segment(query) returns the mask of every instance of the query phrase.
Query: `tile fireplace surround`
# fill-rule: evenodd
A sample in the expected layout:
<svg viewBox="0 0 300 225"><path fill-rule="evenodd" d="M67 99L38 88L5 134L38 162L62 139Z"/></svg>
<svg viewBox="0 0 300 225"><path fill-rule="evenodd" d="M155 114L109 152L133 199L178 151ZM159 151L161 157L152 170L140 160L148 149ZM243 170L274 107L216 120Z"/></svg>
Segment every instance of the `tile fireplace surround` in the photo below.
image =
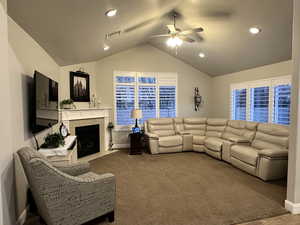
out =
<svg viewBox="0 0 300 225"><path fill-rule="evenodd" d="M100 129L100 152L82 158L79 160L88 160L86 161L92 160L104 155L111 153L113 151L109 151L109 133L107 127L109 120L109 111L112 109L108 107L104 107L100 108L96 108L76 109L64 109L60 111L61 120L68 128L71 135L75 135L75 128L78 127L94 125L99 125Z"/></svg>

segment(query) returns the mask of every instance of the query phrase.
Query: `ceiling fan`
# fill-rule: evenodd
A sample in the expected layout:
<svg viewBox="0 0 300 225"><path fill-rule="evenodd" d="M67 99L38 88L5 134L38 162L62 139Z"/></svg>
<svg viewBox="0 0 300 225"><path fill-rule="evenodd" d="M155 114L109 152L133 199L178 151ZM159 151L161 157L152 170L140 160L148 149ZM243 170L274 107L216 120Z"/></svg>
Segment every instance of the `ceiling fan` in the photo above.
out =
<svg viewBox="0 0 300 225"><path fill-rule="evenodd" d="M187 35L189 35L195 33L203 32L203 28L200 27L182 31L180 28L176 27L176 21L177 13L174 13L173 16L173 24L166 25L168 29L168 33L167 34L163 34L155 35L151 36L151 38L165 37L169 37L167 41L167 45L171 47L177 47L182 45L183 41L185 41L191 43L195 42L196 41L192 38Z"/></svg>

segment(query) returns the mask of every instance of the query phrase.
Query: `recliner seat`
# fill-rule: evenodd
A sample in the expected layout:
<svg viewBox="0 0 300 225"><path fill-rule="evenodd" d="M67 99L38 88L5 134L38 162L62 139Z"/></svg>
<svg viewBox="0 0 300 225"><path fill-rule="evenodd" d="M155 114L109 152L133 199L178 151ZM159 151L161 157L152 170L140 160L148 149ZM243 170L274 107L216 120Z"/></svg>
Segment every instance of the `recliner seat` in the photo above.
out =
<svg viewBox="0 0 300 225"><path fill-rule="evenodd" d="M206 137L204 142L205 148L206 153L216 158L221 159L222 159L222 146L225 141L226 140L222 139L222 135L225 129L227 123L227 119L207 119L207 122Z"/></svg>

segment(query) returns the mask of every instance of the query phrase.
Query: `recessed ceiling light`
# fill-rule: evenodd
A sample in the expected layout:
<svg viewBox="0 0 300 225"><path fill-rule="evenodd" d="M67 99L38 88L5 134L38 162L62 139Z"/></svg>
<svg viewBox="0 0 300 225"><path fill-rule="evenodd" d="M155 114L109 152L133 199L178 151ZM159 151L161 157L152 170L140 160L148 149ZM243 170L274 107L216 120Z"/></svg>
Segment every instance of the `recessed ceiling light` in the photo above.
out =
<svg viewBox="0 0 300 225"><path fill-rule="evenodd" d="M107 45L104 46L104 51L107 51L111 48Z"/></svg>
<svg viewBox="0 0 300 225"><path fill-rule="evenodd" d="M250 33L253 34L257 34L261 32L261 29L256 27L251 27L249 30Z"/></svg>
<svg viewBox="0 0 300 225"><path fill-rule="evenodd" d="M205 54L203 53L199 53L199 57L201 58L205 58Z"/></svg>
<svg viewBox="0 0 300 225"><path fill-rule="evenodd" d="M117 13L117 9L108 9L110 10L106 11L105 15L108 17L112 17L116 15Z"/></svg>

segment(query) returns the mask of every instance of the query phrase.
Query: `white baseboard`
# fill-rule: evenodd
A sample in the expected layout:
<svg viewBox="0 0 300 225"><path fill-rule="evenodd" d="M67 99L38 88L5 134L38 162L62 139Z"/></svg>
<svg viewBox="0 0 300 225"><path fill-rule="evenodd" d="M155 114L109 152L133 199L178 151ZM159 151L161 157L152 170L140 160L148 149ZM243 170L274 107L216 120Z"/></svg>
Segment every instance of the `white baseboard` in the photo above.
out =
<svg viewBox="0 0 300 225"><path fill-rule="evenodd" d="M285 208L290 212L293 214L300 214L300 203L293 203L287 200L285 200Z"/></svg>
<svg viewBox="0 0 300 225"><path fill-rule="evenodd" d="M113 144L112 150L113 148L114 150L117 149L121 149L130 148L130 144Z"/></svg>
<svg viewBox="0 0 300 225"><path fill-rule="evenodd" d="M23 211L19 217L17 221L16 225L23 225L25 222L26 221L29 209L29 206L27 206Z"/></svg>

